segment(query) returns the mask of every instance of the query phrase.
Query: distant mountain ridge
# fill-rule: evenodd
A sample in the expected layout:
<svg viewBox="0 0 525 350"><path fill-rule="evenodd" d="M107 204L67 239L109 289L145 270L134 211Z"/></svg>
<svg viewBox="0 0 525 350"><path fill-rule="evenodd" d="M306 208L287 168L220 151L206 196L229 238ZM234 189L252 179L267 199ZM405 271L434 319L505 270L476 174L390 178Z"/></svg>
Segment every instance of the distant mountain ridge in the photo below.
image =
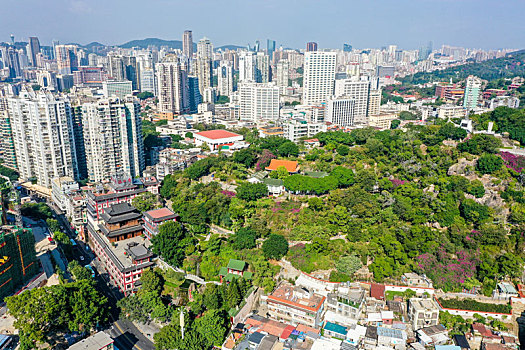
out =
<svg viewBox="0 0 525 350"><path fill-rule="evenodd" d="M131 48L135 47L146 48L149 46L158 46L156 47L166 46L175 49L182 49L182 41L178 40L165 40L157 38L147 38L145 39L139 39L130 41L125 43L118 46L122 48ZM196 47L196 44L193 45Z"/></svg>

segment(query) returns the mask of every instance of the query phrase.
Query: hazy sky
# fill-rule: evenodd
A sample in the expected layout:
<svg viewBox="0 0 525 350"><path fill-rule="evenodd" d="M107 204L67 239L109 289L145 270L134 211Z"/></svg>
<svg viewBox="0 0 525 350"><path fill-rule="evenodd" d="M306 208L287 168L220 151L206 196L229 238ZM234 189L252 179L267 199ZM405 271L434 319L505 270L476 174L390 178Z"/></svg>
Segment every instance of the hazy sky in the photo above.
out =
<svg viewBox="0 0 525 350"><path fill-rule="evenodd" d="M217 46L228 44L245 45L259 39L265 48L267 37L276 40L278 46L301 48L309 41L317 41L320 48L340 48L344 42L359 48L379 47L394 44L405 49L415 49L431 40L437 48L443 43L474 48L525 48L525 0L298 0L67 0L0 0L0 41L8 41L11 33L19 40L27 40L27 36L38 36L42 44L46 45L56 38L62 43L75 42L82 44L97 41L106 44L120 44L130 40L151 37L180 40L184 29L193 29L194 42L205 35Z"/></svg>

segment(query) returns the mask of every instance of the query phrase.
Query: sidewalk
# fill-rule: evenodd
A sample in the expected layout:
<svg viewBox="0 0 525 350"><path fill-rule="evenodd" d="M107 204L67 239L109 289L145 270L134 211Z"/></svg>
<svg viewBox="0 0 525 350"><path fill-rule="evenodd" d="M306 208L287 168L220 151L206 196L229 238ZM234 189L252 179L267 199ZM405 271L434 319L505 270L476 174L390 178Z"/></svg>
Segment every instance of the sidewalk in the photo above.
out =
<svg viewBox="0 0 525 350"><path fill-rule="evenodd" d="M148 339L152 341L153 341L153 336L160 331L160 328L155 324L154 323L146 324L141 323L141 322L134 321L132 322L139 331Z"/></svg>

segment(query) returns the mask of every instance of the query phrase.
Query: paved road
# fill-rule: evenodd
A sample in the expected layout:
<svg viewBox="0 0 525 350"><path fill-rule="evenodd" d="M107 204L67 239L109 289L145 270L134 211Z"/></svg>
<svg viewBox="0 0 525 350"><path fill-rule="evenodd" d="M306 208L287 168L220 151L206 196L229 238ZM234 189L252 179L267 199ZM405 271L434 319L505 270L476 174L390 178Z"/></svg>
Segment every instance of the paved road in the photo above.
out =
<svg viewBox="0 0 525 350"><path fill-rule="evenodd" d="M133 323L127 320L119 318L119 311L116 305L118 300L122 297L121 293L109 283L109 279L107 275L104 271L98 271L102 272L97 275L97 289L108 298L108 302L110 309L110 318L112 322L110 330L110 335L115 339L115 344L119 350L154 350L155 348L152 342L145 337L135 326Z"/></svg>
<svg viewBox="0 0 525 350"><path fill-rule="evenodd" d="M40 261L44 271L47 278L50 278L54 273L54 269L48 252L44 252L46 253L41 253L38 257Z"/></svg>

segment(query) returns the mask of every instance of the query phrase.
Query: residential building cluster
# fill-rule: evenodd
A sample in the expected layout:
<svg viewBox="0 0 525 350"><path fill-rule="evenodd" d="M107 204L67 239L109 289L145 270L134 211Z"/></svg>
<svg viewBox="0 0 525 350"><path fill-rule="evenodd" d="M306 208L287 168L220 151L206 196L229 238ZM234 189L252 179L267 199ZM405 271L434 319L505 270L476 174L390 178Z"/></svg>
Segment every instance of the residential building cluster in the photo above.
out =
<svg viewBox="0 0 525 350"><path fill-rule="evenodd" d="M427 278L413 273L408 273L403 276L403 285L385 285L374 283L354 282L337 283L321 280L309 275L302 273L293 284L283 281L267 296L261 296L260 307L266 313L252 313L239 323L233 326L230 334L221 349L233 349L243 335L245 340L240 343L247 348L255 350L272 349L332 349L337 350L360 349L412 349L416 350L431 349L518 349L518 338L508 332L496 332L486 325L474 321L470 329L463 334L452 334L441 324L439 314L450 309L443 309L435 297L435 291ZM511 287L502 285L496 292L502 293ZM414 294L407 299L404 294L407 290Z"/></svg>

